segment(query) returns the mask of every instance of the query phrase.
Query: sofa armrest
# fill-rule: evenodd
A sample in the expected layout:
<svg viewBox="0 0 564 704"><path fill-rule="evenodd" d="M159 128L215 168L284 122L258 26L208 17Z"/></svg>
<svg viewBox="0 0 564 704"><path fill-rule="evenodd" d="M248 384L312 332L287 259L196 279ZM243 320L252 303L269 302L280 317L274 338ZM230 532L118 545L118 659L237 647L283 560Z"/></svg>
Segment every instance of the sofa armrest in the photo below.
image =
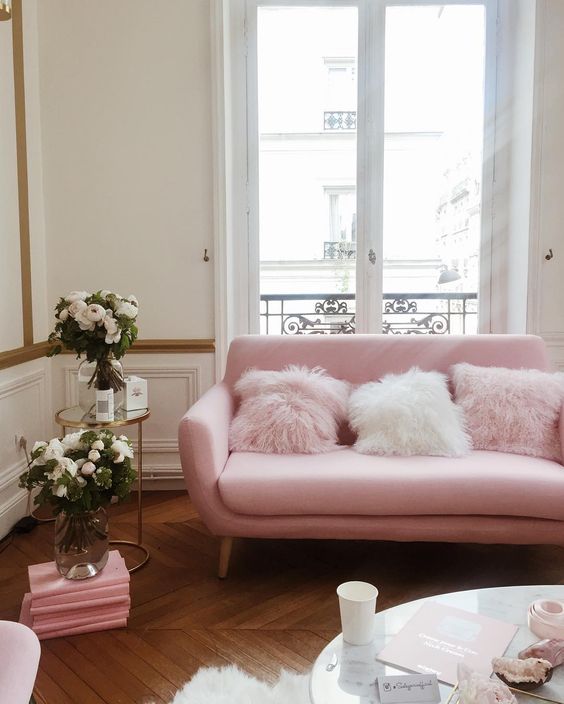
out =
<svg viewBox="0 0 564 704"><path fill-rule="evenodd" d="M228 433L234 410L234 401L228 386L222 382L209 389L187 412L180 421L178 434L181 463L186 485L191 498L205 523L213 530L214 518L217 514L223 512L218 490L217 481L223 470L229 455Z"/></svg>

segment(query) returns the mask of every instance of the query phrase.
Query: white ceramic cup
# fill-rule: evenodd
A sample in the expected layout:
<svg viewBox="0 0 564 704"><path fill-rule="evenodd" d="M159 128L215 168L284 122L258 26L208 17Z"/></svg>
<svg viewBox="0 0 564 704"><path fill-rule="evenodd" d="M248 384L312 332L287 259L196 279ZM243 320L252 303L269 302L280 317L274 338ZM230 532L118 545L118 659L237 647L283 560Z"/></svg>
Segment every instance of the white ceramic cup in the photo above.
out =
<svg viewBox="0 0 564 704"><path fill-rule="evenodd" d="M378 589L369 583L358 581L352 581L341 584L337 589L339 601L343 637L346 642L353 645L367 645L373 641L375 634L375 612Z"/></svg>

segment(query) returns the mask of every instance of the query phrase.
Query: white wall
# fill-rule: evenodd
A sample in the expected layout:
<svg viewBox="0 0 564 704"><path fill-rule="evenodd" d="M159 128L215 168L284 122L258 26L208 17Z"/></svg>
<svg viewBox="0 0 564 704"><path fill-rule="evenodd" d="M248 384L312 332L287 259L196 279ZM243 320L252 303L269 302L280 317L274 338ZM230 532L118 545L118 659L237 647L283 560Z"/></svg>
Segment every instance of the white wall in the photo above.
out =
<svg viewBox="0 0 564 704"><path fill-rule="evenodd" d="M41 108L42 112L47 242L48 297L52 307L59 296L72 289L111 289L126 295L134 292L140 300L139 327L143 338L213 338L213 263L203 263L204 248L212 249L210 33L208 0L169 0L156 6L148 0L102 0L94 7L91 3L52 0L39 6Z"/></svg>

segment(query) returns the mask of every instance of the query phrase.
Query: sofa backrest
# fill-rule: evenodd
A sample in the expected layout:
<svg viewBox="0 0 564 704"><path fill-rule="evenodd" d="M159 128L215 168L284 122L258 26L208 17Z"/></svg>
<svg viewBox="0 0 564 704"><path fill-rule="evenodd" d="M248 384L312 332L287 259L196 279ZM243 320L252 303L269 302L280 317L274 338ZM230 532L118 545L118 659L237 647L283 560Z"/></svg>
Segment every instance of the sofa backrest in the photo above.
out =
<svg viewBox="0 0 564 704"><path fill-rule="evenodd" d="M411 335L353 335L258 336L254 335L238 337L230 344L224 380L232 387L246 369L250 368L278 370L289 364L304 365L311 368L319 365L334 377L358 384L378 379L388 373L403 373L415 365L424 370L435 370L447 373L451 365L462 361L477 365L550 370L550 365L544 341L539 337L528 335L472 335L463 336Z"/></svg>

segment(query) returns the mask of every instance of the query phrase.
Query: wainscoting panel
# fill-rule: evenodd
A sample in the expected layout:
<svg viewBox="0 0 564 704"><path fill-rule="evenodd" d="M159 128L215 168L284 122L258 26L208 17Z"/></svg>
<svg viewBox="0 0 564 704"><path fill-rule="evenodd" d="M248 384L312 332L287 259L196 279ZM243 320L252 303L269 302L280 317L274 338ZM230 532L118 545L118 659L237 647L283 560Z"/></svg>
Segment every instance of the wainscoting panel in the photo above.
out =
<svg viewBox="0 0 564 704"><path fill-rule="evenodd" d="M179 421L186 411L213 382L213 354L186 355L181 361L177 355L161 355L128 357L125 367L126 374L147 379L151 416L143 425L143 478L146 488L159 489L183 488L184 484L178 452L177 431ZM62 390L60 407L76 405L78 401L78 387L77 378L78 360L69 365L69 358L65 357L60 377ZM122 432L133 439L135 452L137 452L137 426L127 426Z"/></svg>
<svg viewBox="0 0 564 704"><path fill-rule="evenodd" d="M0 537L4 536L18 519L25 514L27 503L27 492L18 487L19 477L26 467L25 452L18 445L19 438L25 437L29 452L35 441L46 438L46 430L49 411L46 390L46 373L43 360L33 370L28 365L19 373L14 369L11 374L3 373L0 378Z"/></svg>

